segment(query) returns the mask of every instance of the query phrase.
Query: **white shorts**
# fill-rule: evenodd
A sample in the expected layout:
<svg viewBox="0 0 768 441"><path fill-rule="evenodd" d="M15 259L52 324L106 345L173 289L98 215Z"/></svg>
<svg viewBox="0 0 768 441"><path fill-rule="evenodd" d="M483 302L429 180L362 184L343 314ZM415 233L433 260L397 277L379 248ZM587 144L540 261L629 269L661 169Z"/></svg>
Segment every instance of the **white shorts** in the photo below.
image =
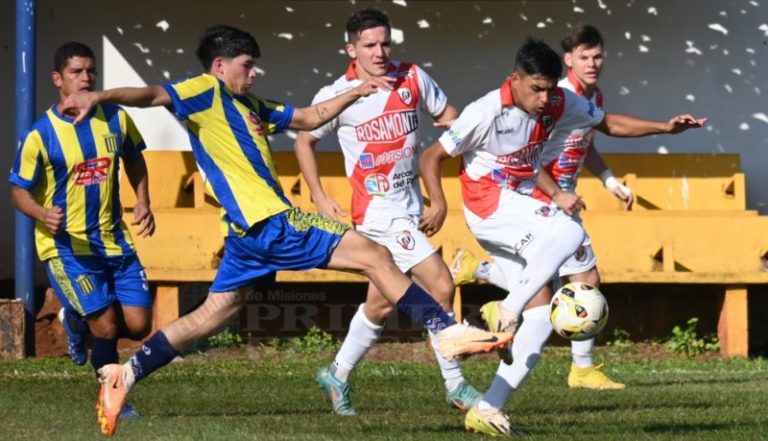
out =
<svg viewBox="0 0 768 441"><path fill-rule="evenodd" d="M436 251L425 234L418 230L419 217L405 213L395 213L389 212L387 217L369 218L367 215L362 225L356 225L356 231L379 244L385 246L391 253L394 261L401 271L405 273L423 261Z"/></svg>
<svg viewBox="0 0 768 441"><path fill-rule="evenodd" d="M596 265L596 256L591 246L591 240L588 234L585 234L585 238L575 253L562 264L559 270L559 276L562 277L583 273L592 270ZM578 216L574 216L573 219L583 226L582 219Z"/></svg>
<svg viewBox="0 0 768 441"><path fill-rule="evenodd" d="M504 253L507 257L514 256L526 260L526 251L537 238L546 235L556 235L560 229L558 225L564 222L575 222L572 218L560 210L533 198L510 191L505 190L501 192L498 209L487 218L483 219L468 210L464 209L468 226L479 242L492 257L496 258Z"/></svg>

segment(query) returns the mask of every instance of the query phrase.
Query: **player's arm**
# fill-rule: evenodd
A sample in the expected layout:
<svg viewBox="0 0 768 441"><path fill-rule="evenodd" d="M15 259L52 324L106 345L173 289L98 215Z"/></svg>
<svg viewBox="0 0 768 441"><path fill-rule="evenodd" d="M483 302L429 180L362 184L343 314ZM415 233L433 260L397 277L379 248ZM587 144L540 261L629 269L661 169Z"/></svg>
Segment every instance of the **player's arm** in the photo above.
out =
<svg viewBox="0 0 768 441"><path fill-rule="evenodd" d="M605 188L625 203L626 209L631 210L635 199L634 195L630 188L620 183L614 176L612 172L605 162L600 154L592 142L589 147L587 155L584 162L585 167L595 176L599 178L603 184Z"/></svg>
<svg viewBox="0 0 768 441"><path fill-rule="evenodd" d="M19 211L32 218L43 223L53 235L63 232L64 211L58 206L47 208L38 203L30 191L16 185L11 184L11 198L14 205Z"/></svg>
<svg viewBox="0 0 768 441"><path fill-rule="evenodd" d="M63 104L63 108L64 112L75 116L74 124L78 123L89 114L90 110L99 103L109 103L141 108L159 106L170 106L172 102L170 95L162 86L156 85L157 86L137 87L126 87L110 89L101 91L81 92L73 94L66 98Z"/></svg>
<svg viewBox="0 0 768 441"><path fill-rule="evenodd" d="M351 89L346 92L328 100L307 107L295 109L289 127L293 129L303 130L307 131L316 129L334 118L350 105L360 98L365 97L377 92L379 89L392 90L392 85L397 79L387 76L381 77L371 77L357 87Z"/></svg>
<svg viewBox="0 0 768 441"><path fill-rule="evenodd" d="M320 141L307 131L300 131L297 136L294 146L295 151L300 170L309 188L312 199L320 214L336 219L347 214L336 201L326 195L321 182L317 165L316 144Z"/></svg>
<svg viewBox="0 0 768 441"><path fill-rule="evenodd" d="M555 204L567 214L571 216L586 208L586 206L581 197L574 193L562 190L545 168L540 168L537 174L537 186L549 196Z"/></svg>
<svg viewBox="0 0 768 441"><path fill-rule="evenodd" d="M139 225L138 236L143 237L153 236L156 226L153 214L150 207L149 186L148 172L145 160L142 154L139 153L130 159L126 158L123 159L126 175L136 195L136 202L133 209L134 218L130 225Z"/></svg>
<svg viewBox="0 0 768 441"><path fill-rule="evenodd" d="M457 109L453 106L448 103L442 113L435 118L435 122L433 124L434 127L443 128L449 128L458 117L459 113Z"/></svg>
<svg viewBox="0 0 768 441"><path fill-rule="evenodd" d="M688 114L680 115L673 117L668 121L657 121L644 119L629 115L613 113L606 113L604 119L594 128L610 136L623 137L638 137L656 134L675 134L680 133L691 128L699 128L704 126L707 122L707 118L696 118Z"/></svg>
<svg viewBox="0 0 768 441"><path fill-rule="evenodd" d="M430 199L430 208L424 215L418 228L428 236L431 236L438 232L444 223L447 212L447 204L441 182L441 166L442 162L451 157L447 152L439 140L435 142L422 153L419 164L420 172L421 177L424 183L427 194Z"/></svg>

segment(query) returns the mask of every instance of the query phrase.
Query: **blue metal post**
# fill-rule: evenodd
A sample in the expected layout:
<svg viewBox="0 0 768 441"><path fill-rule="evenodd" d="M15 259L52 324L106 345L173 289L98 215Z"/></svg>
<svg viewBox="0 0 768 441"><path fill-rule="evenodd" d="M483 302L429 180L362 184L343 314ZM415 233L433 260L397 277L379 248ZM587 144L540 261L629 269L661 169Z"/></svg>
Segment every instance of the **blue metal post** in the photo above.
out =
<svg viewBox="0 0 768 441"><path fill-rule="evenodd" d="M36 0L16 0L16 135L19 140L34 120L35 104L35 91L36 32L35 22ZM33 236L34 220L17 211L15 217L15 297L24 301L25 305L25 348L27 356L35 356L35 317L34 266L35 262Z"/></svg>

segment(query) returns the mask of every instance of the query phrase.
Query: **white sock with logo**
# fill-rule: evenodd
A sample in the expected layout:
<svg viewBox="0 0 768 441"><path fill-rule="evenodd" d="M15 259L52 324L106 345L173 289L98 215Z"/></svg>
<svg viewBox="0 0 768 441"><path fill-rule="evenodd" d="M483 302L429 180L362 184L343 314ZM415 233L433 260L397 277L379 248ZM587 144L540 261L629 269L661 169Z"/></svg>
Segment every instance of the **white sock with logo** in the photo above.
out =
<svg viewBox="0 0 768 441"><path fill-rule="evenodd" d="M363 304L361 304L350 323L348 332L339 351L336 356L331 369L333 375L339 380L343 382L347 382L352 371L355 367L375 343L378 339L383 329L383 326L373 324L365 315L363 311Z"/></svg>
<svg viewBox="0 0 768 441"><path fill-rule="evenodd" d="M582 368L594 366L593 353L596 339L592 338L585 341L572 341L571 344L572 360L575 365Z"/></svg>

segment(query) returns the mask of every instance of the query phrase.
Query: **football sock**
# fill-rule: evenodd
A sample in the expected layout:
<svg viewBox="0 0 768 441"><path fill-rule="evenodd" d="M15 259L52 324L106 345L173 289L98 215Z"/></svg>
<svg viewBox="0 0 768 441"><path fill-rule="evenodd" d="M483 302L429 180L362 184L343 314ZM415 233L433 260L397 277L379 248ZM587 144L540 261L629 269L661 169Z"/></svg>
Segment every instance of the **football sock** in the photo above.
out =
<svg viewBox="0 0 768 441"><path fill-rule="evenodd" d="M507 280L507 288L509 292L502 305L508 310L519 312L523 310L525 306L541 288L549 281L565 260L573 254L584 239L584 229L569 217L559 217L547 234L540 234L523 253L522 257L526 260L527 264L518 277L512 277Z"/></svg>
<svg viewBox="0 0 768 441"><path fill-rule="evenodd" d="M437 333L443 329L457 323L426 291L416 284L412 283L397 303L398 310L410 316L416 323L420 323L430 332Z"/></svg>
<svg viewBox="0 0 768 441"><path fill-rule="evenodd" d="M351 320L348 332L344 339L343 343L330 368L332 375L342 382L347 382L352 371L378 339L384 327L373 323L364 315L364 304L361 304Z"/></svg>
<svg viewBox="0 0 768 441"><path fill-rule="evenodd" d="M592 355L596 339L592 338L585 341L572 341L571 343L572 361L576 366L584 368L594 366L594 361Z"/></svg>
<svg viewBox="0 0 768 441"><path fill-rule="evenodd" d="M119 359L117 348L117 338L109 339L101 338L93 336L92 338L91 355L91 363L95 371L108 364L113 364L118 363Z"/></svg>
<svg viewBox="0 0 768 441"><path fill-rule="evenodd" d="M479 404L481 409L491 407L502 409L510 394L519 387L540 359L542 350L552 331L552 327L549 318L549 305L532 308L523 312L523 321L515 336L512 345L513 362L510 366L501 361L496 375L490 387Z"/></svg>
<svg viewBox="0 0 768 441"><path fill-rule="evenodd" d="M461 370L459 358L457 358L453 361L446 360L441 354L439 347L439 341L436 335L432 332L428 332L430 342L436 357L445 385L447 391L450 392L456 389L464 380L463 374ZM454 314L452 313L447 314L453 318Z"/></svg>
<svg viewBox="0 0 768 441"><path fill-rule="evenodd" d="M128 361L137 382L149 375L156 370L171 362L178 354L175 348L170 344L162 331L158 331L156 334L146 341L142 346Z"/></svg>

